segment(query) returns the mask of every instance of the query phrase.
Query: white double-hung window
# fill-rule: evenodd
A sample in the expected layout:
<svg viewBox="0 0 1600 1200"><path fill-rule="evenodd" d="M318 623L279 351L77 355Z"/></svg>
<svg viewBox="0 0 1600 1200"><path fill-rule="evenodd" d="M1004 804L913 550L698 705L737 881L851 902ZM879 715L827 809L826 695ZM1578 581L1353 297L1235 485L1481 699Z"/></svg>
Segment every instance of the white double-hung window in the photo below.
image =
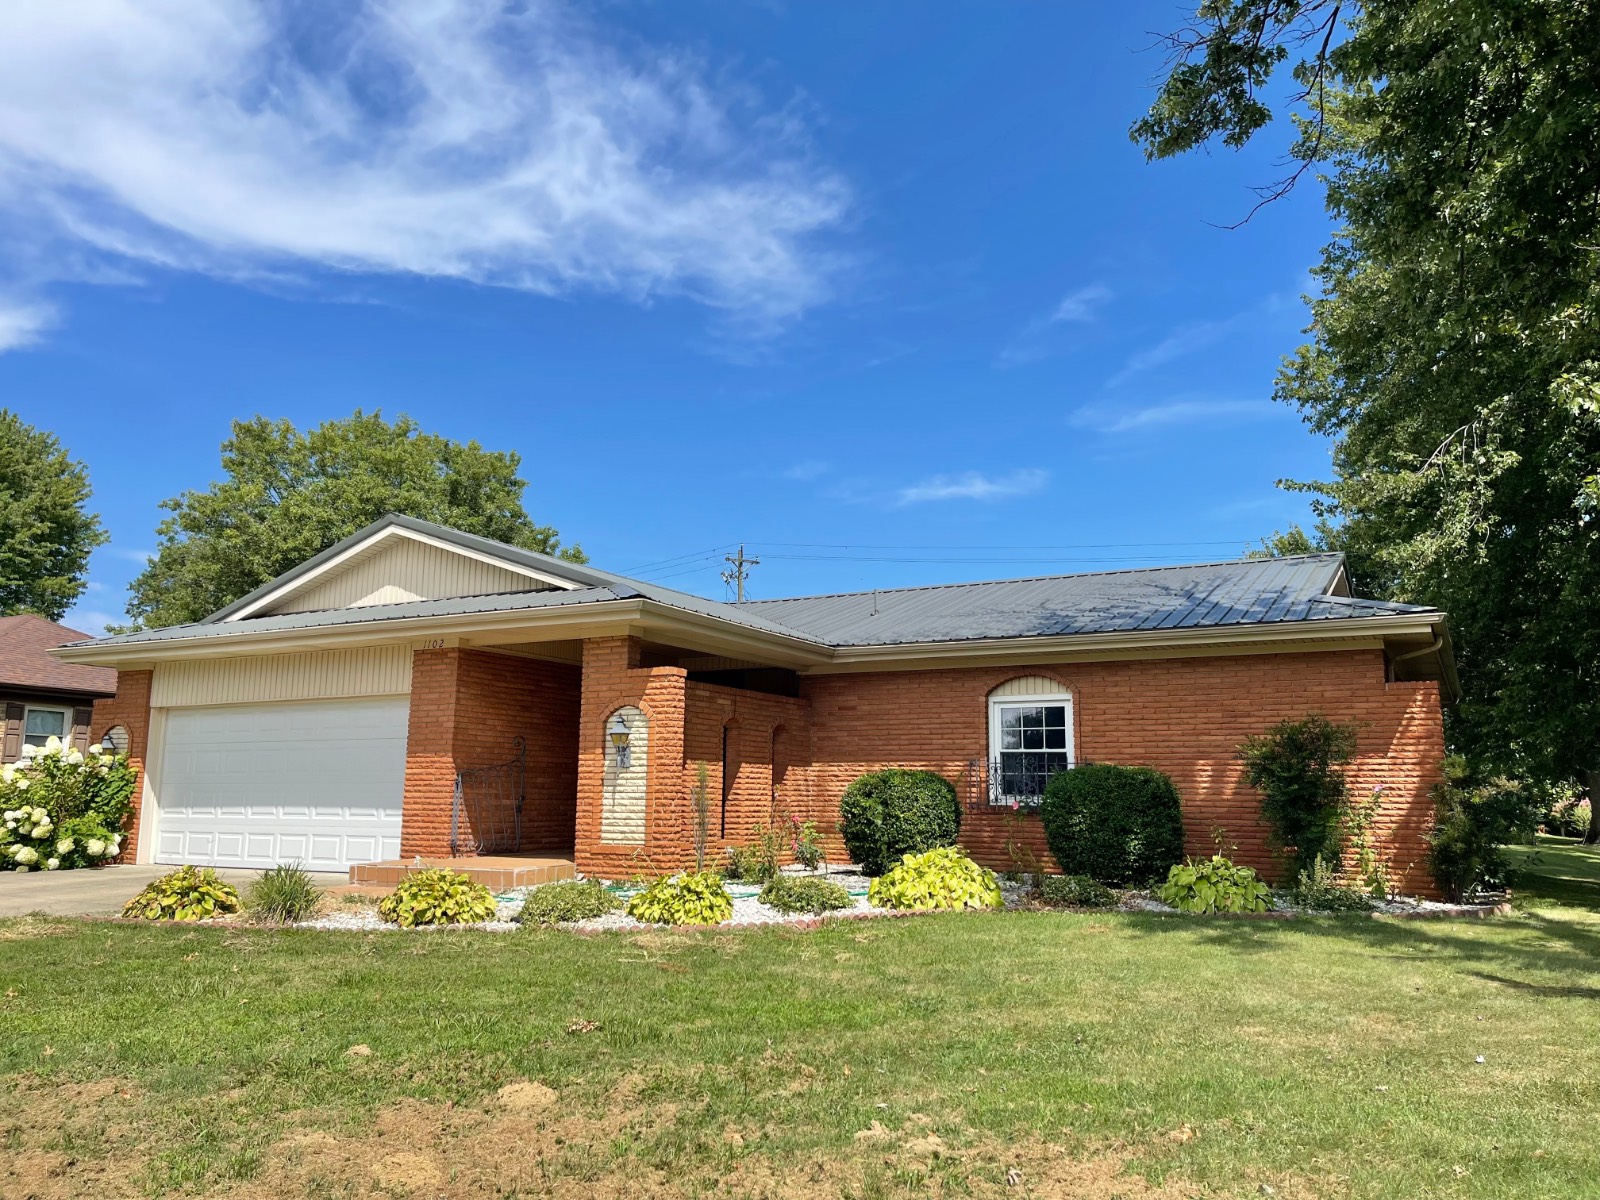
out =
<svg viewBox="0 0 1600 1200"><path fill-rule="evenodd" d="M27 706L25 713L23 743L43 746L51 735L66 741L71 731L70 711L64 708L36 706Z"/></svg>
<svg viewBox="0 0 1600 1200"><path fill-rule="evenodd" d="M1073 702L1070 693L1040 690L1052 681L1023 679L1002 688L990 698L989 771L991 803L1038 805L1051 775L1073 767Z"/></svg>

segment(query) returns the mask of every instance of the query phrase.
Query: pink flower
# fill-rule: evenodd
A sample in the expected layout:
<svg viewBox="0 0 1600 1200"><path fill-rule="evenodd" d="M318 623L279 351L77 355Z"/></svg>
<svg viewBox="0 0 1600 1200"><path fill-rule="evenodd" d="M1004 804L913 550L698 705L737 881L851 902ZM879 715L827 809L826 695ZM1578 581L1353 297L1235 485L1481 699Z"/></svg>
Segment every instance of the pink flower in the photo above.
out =
<svg viewBox="0 0 1600 1200"><path fill-rule="evenodd" d="M1014 811L1020 810L1020 801L1014 798L1010 802L1010 808Z"/></svg>

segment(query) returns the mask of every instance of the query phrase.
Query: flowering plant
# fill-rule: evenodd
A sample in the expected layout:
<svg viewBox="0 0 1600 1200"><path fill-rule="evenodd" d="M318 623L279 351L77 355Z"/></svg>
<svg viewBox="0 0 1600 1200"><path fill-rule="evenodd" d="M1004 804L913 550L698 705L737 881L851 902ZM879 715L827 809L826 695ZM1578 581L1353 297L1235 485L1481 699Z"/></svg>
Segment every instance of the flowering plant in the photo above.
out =
<svg viewBox="0 0 1600 1200"><path fill-rule="evenodd" d="M22 871L66 869L95 865L115 857L122 849L123 828L130 813L135 773L125 757L93 746L87 754L64 744L52 735L43 747L24 746L22 760L0 767L0 868Z"/></svg>

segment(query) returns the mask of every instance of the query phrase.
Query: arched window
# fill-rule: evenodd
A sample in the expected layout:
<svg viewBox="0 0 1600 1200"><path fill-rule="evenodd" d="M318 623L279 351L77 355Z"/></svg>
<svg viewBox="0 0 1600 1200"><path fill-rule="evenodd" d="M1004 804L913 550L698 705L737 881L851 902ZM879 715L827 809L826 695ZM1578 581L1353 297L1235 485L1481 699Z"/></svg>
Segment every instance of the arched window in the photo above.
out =
<svg viewBox="0 0 1600 1200"><path fill-rule="evenodd" d="M1025 677L1008 681L989 695L989 803L1038 805L1051 775L1074 766L1073 697L1060 682L1042 677Z"/></svg>

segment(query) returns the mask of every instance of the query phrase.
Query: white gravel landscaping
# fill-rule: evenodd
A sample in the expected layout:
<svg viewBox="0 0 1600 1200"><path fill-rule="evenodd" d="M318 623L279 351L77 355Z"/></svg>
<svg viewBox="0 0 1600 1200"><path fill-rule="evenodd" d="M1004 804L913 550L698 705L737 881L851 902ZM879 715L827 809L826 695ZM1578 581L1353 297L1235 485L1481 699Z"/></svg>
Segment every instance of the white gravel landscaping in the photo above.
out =
<svg viewBox="0 0 1600 1200"><path fill-rule="evenodd" d="M759 901L760 885L730 880L725 885L733 901L733 915L718 928L810 923L819 918L811 913L784 913ZM810 872L791 867L784 874L824 878L845 888L852 898L852 907L823 914L823 918L858 918L897 915L888 910L871 907L866 897L870 879L852 866L837 866ZM1481 904L1461 905L1410 897L1370 902L1373 915L1424 917L1481 916L1498 911L1498 899ZM297 925L302 928L363 932L403 930L381 919L374 907L341 909ZM516 919L533 887L516 889L496 896L497 918L490 922L446 927L422 926L420 931L442 928L509 932L521 928ZM623 910L558 927L583 932L671 928L640 922ZM1117 907L1120 911L1183 915L1147 891L1125 891ZM1026 908L1033 902L1033 888L1026 881L1001 878L1000 885L1006 909ZM1286 893L1274 893L1270 913L1283 917L1323 915L1295 905ZM602 881L626 900L639 889L632 882Z"/></svg>

